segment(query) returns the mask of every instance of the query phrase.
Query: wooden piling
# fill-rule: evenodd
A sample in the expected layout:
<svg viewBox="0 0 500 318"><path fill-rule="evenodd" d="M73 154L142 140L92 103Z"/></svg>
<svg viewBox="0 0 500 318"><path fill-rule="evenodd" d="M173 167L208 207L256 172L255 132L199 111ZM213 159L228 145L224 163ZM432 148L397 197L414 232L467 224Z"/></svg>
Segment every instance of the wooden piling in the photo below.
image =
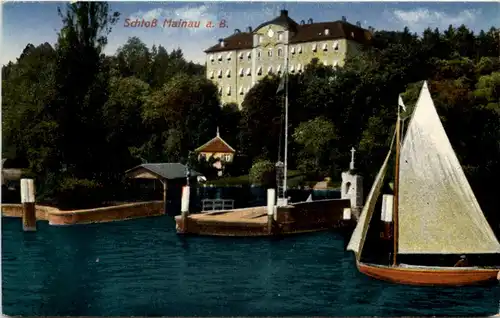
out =
<svg viewBox="0 0 500 318"><path fill-rule="evenodd" d="M182 226L182 231L187 234L188 222L189 213L190 193L190 187L188 186L184 186L182 190L181 208Z"/></svg>
<svg viewBox="0 0 500 318"><path fill-rule="evenodd" d="M168 186L167 181L165 178L164 180L160 180L163 186L163 204L164 214L167 214L167 194Z"/></svg>
<svg viewBox="0 0 500 318"><path fill-rule="evenodd" d="M34 179L21 179L21 200L23 211L22 217L23 221L23 231L36 231L36 217L35 198Z"/></svg>
<svg viewBox="0 0 500 318"><path fill-rule="evenodd" d="M269 234L273 234L274 224L275 205L276 199L276 194L275 189L268 189L267 192L267 212L268 220L267 225Z"/></svg>

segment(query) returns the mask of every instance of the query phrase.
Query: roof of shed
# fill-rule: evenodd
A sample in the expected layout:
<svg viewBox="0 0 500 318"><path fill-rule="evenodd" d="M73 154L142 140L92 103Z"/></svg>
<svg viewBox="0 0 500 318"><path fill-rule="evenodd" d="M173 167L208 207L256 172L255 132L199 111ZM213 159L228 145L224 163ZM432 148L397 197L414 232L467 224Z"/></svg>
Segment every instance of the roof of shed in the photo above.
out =
<svg viewBox="0 0 500 318"><path fill-rule="evenodd" d="M146 169L147 170L161 178L168 179L166 180L179 179L186 178L186 165L179 163L151 163L149 164L142 164L126 171L125 173L128 174L140 168ZM190 169L189 168L190 176L193 177L201 176L202 174L194 170Z"/></svg>

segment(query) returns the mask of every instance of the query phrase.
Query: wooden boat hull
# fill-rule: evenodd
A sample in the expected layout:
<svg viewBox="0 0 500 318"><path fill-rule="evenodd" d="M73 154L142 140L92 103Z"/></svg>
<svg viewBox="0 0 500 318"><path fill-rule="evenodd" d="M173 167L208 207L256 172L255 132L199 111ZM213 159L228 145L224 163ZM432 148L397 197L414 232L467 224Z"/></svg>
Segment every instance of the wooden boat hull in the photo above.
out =
<svg viewBox="0 0 500 318"><path fill-rule="evenodd" d="M400 284L426 286L458 286L475 285L496 282L500 268L493 268L489 269L483 268L453 268L425 267L421 266L417 267L396 267L362 263L357 261L357 266L360 272L371 277L382 280Z"/></svg>

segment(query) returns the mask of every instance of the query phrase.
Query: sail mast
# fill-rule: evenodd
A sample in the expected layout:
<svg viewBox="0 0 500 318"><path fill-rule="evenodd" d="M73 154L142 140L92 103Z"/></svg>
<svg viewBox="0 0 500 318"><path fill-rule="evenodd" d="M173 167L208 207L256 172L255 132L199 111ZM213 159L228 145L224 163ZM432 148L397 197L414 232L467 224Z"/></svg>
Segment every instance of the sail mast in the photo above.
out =
<svg viewBox="0 0 500 318"><path fill-rule="evenodd" d="M398 205L399 193L399 174L401 139L400 134L401 136L400 127L401 121L400 110L400 106L398 105L396 128L396 145L395 168L394 184L393 223L393 265L396 266L397 264L398 242L398 211L399 203Z"/></svg>

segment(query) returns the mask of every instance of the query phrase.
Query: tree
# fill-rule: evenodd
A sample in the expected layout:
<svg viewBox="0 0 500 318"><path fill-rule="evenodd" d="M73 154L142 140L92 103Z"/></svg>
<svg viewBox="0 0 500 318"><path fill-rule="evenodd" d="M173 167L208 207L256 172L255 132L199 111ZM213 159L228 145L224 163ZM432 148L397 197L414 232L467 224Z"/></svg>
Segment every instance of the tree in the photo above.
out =
<svg viewBox="0 0 500 318"><path fill-rule="evenodd" d="M267 160L257 160L252 166L250 170L249 176L251 184L266 187L274 187L276 183L276 176L275 165L271 161Z"/></svg>
<svg viewBox="0 0 500 318"><path fill-rule="evenodd" d="M336 138L335 126L327 119L323 117L318 117L316 118L302 123L294 130L293 137L296 143L302 146L302 155L298 165L305 171L313 171L326 173L320 169L325 166L325 159L328 160L331 153L330 145Z"/></svg>

